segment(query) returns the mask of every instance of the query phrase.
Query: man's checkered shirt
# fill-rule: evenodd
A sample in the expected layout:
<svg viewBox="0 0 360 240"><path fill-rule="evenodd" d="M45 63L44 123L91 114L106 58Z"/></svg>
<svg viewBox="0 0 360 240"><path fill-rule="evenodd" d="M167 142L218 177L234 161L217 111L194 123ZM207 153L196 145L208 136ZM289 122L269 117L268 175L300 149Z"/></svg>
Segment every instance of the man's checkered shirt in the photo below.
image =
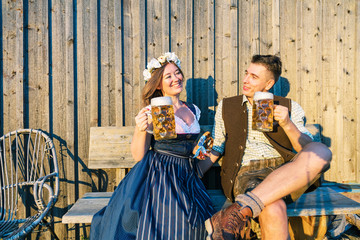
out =
<svg viewBox="0 0 360 240"><path fill-rule="evenodd" d="M242 163L243 167L244 166L248 165L251 160L267 159L270 158L281 157L280 155L270 143L263 133L252 129L252 106L247 99L246 96L243 96L243 103L246 103L248 114L248 135L246 139L246 145ZM224 152L225 142L225 137L226 135L224 122L222 116L222 107L223 103L222 99L219 103L215 116L215 124L212 135L214 139L213 150L221 154ZM296 102L291 100L291 120L300 131L313 139L312 135L305 127L305 114L301 106Z"/></svg>

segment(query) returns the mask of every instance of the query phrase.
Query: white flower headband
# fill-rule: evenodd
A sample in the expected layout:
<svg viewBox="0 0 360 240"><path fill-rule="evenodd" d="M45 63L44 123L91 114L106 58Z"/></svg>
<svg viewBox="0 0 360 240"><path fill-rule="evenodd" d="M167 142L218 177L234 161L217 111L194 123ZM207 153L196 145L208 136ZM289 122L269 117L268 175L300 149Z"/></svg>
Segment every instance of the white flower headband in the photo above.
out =
<svg viewBox="0 0 360 240"><path fill-rule="evenodd" d="M147 68L143 71L144 80L147 81L151 78L151 73L156 69L161 67L166 61L169 62L174 62L180 69L180 63L181 63L177 56L174 52L166 52L165 54L157 58L158 59L152 58L151 61L147 64Z"/></svg>

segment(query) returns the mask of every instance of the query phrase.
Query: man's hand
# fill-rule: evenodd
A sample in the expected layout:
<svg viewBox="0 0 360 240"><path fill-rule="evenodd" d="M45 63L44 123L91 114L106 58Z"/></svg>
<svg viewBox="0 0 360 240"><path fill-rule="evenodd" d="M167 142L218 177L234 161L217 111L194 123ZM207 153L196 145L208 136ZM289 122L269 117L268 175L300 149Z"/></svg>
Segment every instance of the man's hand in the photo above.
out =
<svg viewBox="0 0 360 240"><path fill-rule="evenodd" d="M290 120L288 108L280 105L274 105L274 120L278 121L279 125L283 128L285 128L290 122L291 124L291 120Z"/></svg>
<svg viewBox="0 0 360 240"><path fill-rule="evenodd" d="M280 105L274 105L274 120L278 121L279 124L283 129L291 142L292 145L295 151L297 152L301 151L303 147L307 144L313 140L310 137L303 133L299 131L299 130L291 120L290 120L288 108Z"/></svg>

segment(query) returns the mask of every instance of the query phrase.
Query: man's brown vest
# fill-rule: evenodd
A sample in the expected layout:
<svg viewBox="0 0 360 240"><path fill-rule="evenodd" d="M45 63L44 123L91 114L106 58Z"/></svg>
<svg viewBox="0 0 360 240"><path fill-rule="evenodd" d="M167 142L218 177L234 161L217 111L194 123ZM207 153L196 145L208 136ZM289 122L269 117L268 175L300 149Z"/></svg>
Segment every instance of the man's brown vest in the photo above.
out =
<svg viewBox="0 0 360 240"><path fill-rule="evenodd" d="M248 132L248 118L246 106L246 103L243 104L243 95L223 99L223 107L222 111L226 134L226 138L225 149L222 162L221 173L221 182L224 193L229 200L233 200L233 187L236 176L240 168L245 148L246 140ZM292 151L292 146L290 141L282 128L274 121L274 131L269 133L263 133L274 147L284 159L286 161L290 160L296 155ZM285 106L289 109L289 113L290 115L291 101L290 99L277 96L274 96L274 104Z"/></svg>

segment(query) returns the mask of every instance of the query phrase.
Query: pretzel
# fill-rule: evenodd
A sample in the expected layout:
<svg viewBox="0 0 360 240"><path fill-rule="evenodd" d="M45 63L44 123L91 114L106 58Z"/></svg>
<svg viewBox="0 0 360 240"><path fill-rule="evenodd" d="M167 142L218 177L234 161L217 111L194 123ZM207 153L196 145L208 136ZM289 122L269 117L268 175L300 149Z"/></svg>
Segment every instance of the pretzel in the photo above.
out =
<svg viewBox="0 0 360 240"><path fill-rule="evenodd" d="M209 131L208 131L204 133L200 138L194 149L195 152L194 157L199 159L204 160L206 155L211 151L213 145L213 141L214 141Z"/></svg>

